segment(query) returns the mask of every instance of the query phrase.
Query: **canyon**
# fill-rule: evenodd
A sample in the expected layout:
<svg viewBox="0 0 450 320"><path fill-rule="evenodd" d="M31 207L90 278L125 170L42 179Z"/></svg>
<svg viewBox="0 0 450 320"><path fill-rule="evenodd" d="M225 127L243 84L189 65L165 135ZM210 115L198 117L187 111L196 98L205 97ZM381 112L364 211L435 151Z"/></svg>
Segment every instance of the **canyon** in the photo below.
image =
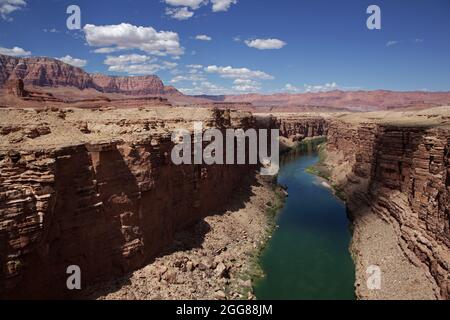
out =
<svg viewBox="0 0 450 320"><path fill-rule="evenodd" d="M345 195L354 230L352 250L357 267L356 295L362 299L418 298L425 299L448 299L449 251L449 108L431 109L420 112L349 114L253 114L240 111L155 107L157 108L92 110L50 108L43 110L1 109L0 138L0 204L1 212L0 229L2 274L0 291L3 298L67 298L93 296L111 299L201 297L234 299L240 296L236 283L249 284L238 276L246 260L236 263L235 253L245 256L266 240L264 211L266 207L264 198L275 202L270 186L259 187L256 197L262 192L266 196L256 199L252 195L239 200L239 207L253 199L251 220L258 221L256 229L235 229L240 223L225 223L230 219L248 216L248 211L227 211L237 188L243 194L254 188L256 167L246 165L236 166L173 165L168 157L173 146L169 133L175 128L192 128L194 121L205 121L208 127L229 128L280 128L281 142L288 148L307 138L327 136L326 169L335 188ZM382 291L369 291L366 287L366 267L379 264L388 280L395 279L396 288L387 283ZM88 291L73 293L65 289L66 267L73 264L80 265ZM229 296L226 290L189 289L202 281L212 288L216 279L222 286L226 283L235 289ZM194 226L201 245L199 250L185 243L186 231ZM230 284L218 270L208 283L202 277L219 266L237 278ZM108 283L113 279L124 279L119 288ZM211 231L201 231L204 226L197 221L207 221ZM385 259L392 255L403 262ZM218 239L226 239L226 250ZM147 294L142 293L143 286L150 288ZM416 289L424 295L411 295ZM180 290L189 284L186 292Z"/></svg>
<svg viewBox="0 0 450 320"><path fill-rule="evenodd" d="M84 284L125 274L143 265L173 241L174 234L213 212L220 210L234 190L240 186L243 178L252 174L252 166L231 166L173 165L169 157L172 149L171 129L190 120L202 121L217 128L234 127L244 128L250 125L250 115L206 110L148 110L131 110L127 113L109 111L49 110L36 113L34 110L2 111L0 159L1 203L1 263L2 267L1 286L2 297L15 298L47 298L64 297L67 265L78 265L83 271Z"/></svg>
<svg viewBox="0 0 450 320"><path fill-rule="evenodd" d="M174 146L171 137L172 130L183 128L193 132L193 123L200 121L206 128L231 129L280 129L281 152L287 152L305 139L327 136L323 162L318 169L345 201L352 221L353 237L351 249L356 266L356 296L361 299L450 299L450 118L450 93L370 91L293 94L193 97L184 95L155 76L133 77L115 77L91 74L51 58L16 58L0 55L0 246L0 297L6 299L94 298L99 299L254 299L249 267L270 235L270 219L265 212L279 207L281 189L257 174L258 165L174 165L169 157ZM83 291L74 293L66 289L66 268L71 265L80 265L83 276ZM382 290L367 290L367 269L377 265L383 273Z"/></svg>

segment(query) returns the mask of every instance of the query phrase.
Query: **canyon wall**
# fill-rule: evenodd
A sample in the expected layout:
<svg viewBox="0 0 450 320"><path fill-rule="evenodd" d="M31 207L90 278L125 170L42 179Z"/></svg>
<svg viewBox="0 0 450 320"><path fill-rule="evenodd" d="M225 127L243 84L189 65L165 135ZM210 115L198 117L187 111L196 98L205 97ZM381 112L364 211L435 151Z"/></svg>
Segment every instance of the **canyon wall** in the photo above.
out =
<svg viewBox="0 0 450 320"><path fill-rule="evenodd" d="M110 139L104 142L76 143L53 147L28 147L16 148L12 144L8 151L1 147L0 156L0 283L0 298L72 298L76 293L66 290L67 266L76 265L81 268L83 286L123 275L145 265L171 243L176 232L184 229L207 215L219 214L232 193L242 187L242 181L246 176L254 174L256 166L238 166L174 165L170 158L173 145L170 134L166 133L137 135L132 139ZM224 129L230 127L247 128L251 123L251 118L244 116L231 121L229 113L216 111L213 118L208 121L208 125ZM135 122L121 123L120 128L125 136L126 130L143 131L146 125L142 118ZM49 138L57 128L50 126ZM108 122L108 127L114 127L117 123ZM84 295L82 290L77 296Z"/></svg>
<svg viewBox="0 0 450 320"><path fill-rule="evenodd" d="M450 213L450 131L447 125L424 125L407 123L391 124L375 123L371 121L357 123L335 120L331 120L329 126L327 153L327 163L331 170L331 179L345 192L350 212L354 214L377 214L394 227L401 246L405 254L418 259L425 270L429 271L440 289L440 294L443 299L450 299L450 231L449 227Z"/></svg>
<svg viewBox="0 0 450 320"><path fill-rule="evenodd" d="M276 118L276 127L280 129L280 136L288 138L294 141L300 141L306 138L309 138L321 136L326 136L328 132L328 123L326 119L322 117L313 116L291 115L278 115Z"/></svg>

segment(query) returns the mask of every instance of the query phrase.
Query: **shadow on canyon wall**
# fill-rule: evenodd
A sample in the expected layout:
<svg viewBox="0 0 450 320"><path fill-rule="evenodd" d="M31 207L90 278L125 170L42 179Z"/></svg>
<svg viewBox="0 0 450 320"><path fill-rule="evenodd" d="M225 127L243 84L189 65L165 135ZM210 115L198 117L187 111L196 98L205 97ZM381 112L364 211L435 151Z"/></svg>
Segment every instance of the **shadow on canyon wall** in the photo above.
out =
<svg viewBox="0 0 450 320"><path fill-rule="evenodd" d="M196 249L201 249L205 240L205 236L212 230L210 224L204 218L192 223L184 229L175 234L170 244L165 247L159 255L146 261L141 267L152 264L157 259L178 252L185 252ZM255 176L256 175L248 175L243 177L242 185L232 194L228 200L229 203L223 206L220 209L211 211L207 216L220 216L224 215L228 212L234 212L244 208L246 204L253 195L252 187L260 185ZM125 275L109 281L104 282L89 288L87 294L81 296L81 298L92 300L115 292L119 290L124 286L132 284L130 280L134 273L130 272Z"/></svg>
<svg viewBox="0 0 450 320"><path fill-rule="evenodd" d="M202 218L213 215L222 215L229 210L241 209L252 194L250 186L255 185L254 166L199 166L189 165L175 166L165 158L172 145L120 145L107 143L96 145L84 145L65 147L42 156L55 159L53 167L54 182L48 184L29 182L18 179L21 188L31 188L33 197L22 205L5 203L5 212L17 212L14 227L0 234L0 245L5 247L0 258L5 266L17 268L2 272L0 297L7 299L61 299L86 297L86 291L72 292L67 290L66 281L69 276L66 272L68 266L77 265L81 269L83 287L117 278L120 284L126 284L132 271L151 263L155 257L176 251L200 248L210 228ZM10 161L8 167L19 176L32 166L38 176L44 170L33 163ZM44 204L36 197L45 191L50 197ZM16 256L16 249L21 251L20 259L8 264L6 259ZM36 212L44 212L43 221L35 219ZM7 243L15 243L13 247Z"/></svg>

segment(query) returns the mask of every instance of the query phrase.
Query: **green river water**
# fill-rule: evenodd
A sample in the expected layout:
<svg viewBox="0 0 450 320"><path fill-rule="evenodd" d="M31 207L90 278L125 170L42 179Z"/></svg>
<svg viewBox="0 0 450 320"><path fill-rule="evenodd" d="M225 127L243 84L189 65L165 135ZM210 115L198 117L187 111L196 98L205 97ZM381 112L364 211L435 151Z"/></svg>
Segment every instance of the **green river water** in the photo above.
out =
<svg viewBox="0 0 450 320"><path fill-rule="evenodd" d="M310 142L284 156L278 180L280 184L287 186L289 194L284 207L277 218L277 228L261 257L261 264L266 276L257 283L255 289L256 297L260 300L272 299L307 300L317 299L332 300L350 300L355 298L354 290L355 270L349 249L351 237L345 204L334 196L331 189L327 188L319 178L304 171L319 161L319 156L317 150L318 143Z"/></svg>

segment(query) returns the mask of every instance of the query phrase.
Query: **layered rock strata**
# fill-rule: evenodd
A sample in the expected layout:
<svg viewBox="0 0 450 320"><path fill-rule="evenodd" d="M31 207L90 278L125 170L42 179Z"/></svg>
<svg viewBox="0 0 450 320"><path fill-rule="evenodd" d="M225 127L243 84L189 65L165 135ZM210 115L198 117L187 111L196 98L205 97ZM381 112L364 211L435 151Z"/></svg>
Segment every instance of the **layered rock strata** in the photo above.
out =
<svg viewBox="0 0 450 320"><path fill-rule="evenodd" d="M431 116L426 116L413 123L407 119L395 121L381 121L365 120L360 121L332 120L329 125L327 152L327 162L331 170L332 180L345 192L350 212L355 220L364 220L364 215L377 215L393 226L402 250L412 263L423 268L424 272L431 276L438 288L437 296L444 299L450 299L450 232L449 228L450 212L450 132L448 120L444 117L434 116L434 122L428 123ZM363 289L356 289L360 297L365 298Z"/></svg>
<svg viewBox="0 0 450 320"><path fill-rule="evenodd" d="M52 58L42 57L23 58L0 55L0 86L4 85L8 80L22 80L26 86L52 87L73 87L81 90L88 89L94 89L104 93L119 93L129 95L168 95L180 94L180 92L171 86L165 87L159 77L153 75L147 76L125 77L119 77L97 74L90 74L81 69Z"/></svg>
<svg viewBox="0 0 450 320"><path fill-rule="evenodd" d="M129 110L128 120L117 119L113 114L105 115L100 111L72 111L63 116L58 112L49 110L38 114L34 111L17 111L22 127L2 124L2 141L0 155L0 245L0 292L2 298L67 298L75 295L66 288L67 267L74 264L81 268L83 286L122 275L144 265L159 254L173 239L174 234L224 206L232 192L240 187L243 177L253 174L255 167L245 165L239 166L174 165L170 158L173 145L168 127L191 125L174 118L171 110L172 121L150 123L148 111ZM195 120L195 112L207 125L225 129L235 127L246 128L252 123L249 115L205 110L200 112L185 110L186 116ZM24 134L21 145L10 144L7 138L25 130L30 119L41 123L40 128L47 126L50 132L44 135L30 137ZM88 118L83 126L79 119L84 117ZM7 118L13 113L10 109Z"/></svg>

